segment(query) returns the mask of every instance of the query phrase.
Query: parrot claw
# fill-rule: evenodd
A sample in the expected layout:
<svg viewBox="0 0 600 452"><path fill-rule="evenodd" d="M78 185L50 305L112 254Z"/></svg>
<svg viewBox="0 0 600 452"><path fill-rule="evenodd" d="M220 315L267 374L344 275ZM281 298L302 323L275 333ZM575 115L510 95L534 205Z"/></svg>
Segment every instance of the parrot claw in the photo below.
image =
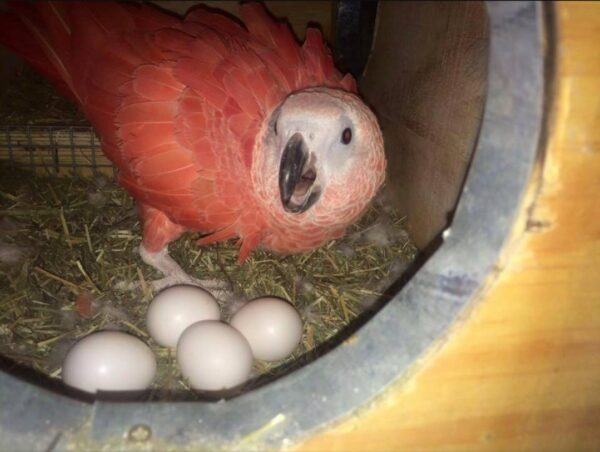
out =
<svg viewBox="0 0 600 452"><path fill-rule="evenodd" d="M217 294L228 292L228 286L225 282L216 280L199 280L184 273L180 275L170 275L160 279L149 282L149 284L154 292L158 292L166 288L176 285L191 285L199 287L207 291L211 292L214 296L218 298Z"/></svg>
<svg viewBox="0 0 600 452"><path fill-rule="evenodd" d="M153 267L165 275L165 277L154 281L150 281L148 284L155 293L173 285L190 285L197 286L212 293L217 299L226 296L231 290L230 286L226 282L217 280L201 280L188 275L170 256L166 247L157 252L150 252L145 249L144 246L140 246L139 251L142 260L147 264ZM133 283L136 289L140 287L140 283Z"/></svg>
<svg viewBox="0 0 600 452"><path fill-rule="evenodd" d="M172 275L159 279L145 282L146 287L150 288L153 294L155 294L169 287L176 285L191 285L199 287L211 293L216 298L222 300L228 299L232 293L230 286L225 282L217 280L200 280L192 277L186 274L181 275ZM116 284L116 289L124 292L141 290L145 291L144 284L139 281L128 282L121 281Z"/></svg>

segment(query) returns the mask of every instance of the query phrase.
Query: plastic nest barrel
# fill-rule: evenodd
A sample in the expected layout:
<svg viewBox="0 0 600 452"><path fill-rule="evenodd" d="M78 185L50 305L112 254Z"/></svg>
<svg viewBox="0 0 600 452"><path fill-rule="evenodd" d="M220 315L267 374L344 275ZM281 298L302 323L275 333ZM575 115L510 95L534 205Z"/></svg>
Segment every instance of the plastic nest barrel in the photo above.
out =
<svg viewBox="0 0 600 452"><path fill-rule="evenodd" d="M524 199L528 181L538 158L538 146L543 133L545 97L545 65L547 61L544 44L548 18L541 2L490 2L486 4L489 23L489 48L487 58L487 92L481 121L473 132L474 150L464 184L459 170L452 185L460 197L449 226L444 217L454 202L452 193L434 210L439 217L421 238L421 244L429 243L429 256L393 299L356 331L353 337L310 364L270 383L226 402L214 403L186 402L84 402L47 388L34 385L7 373L0 373L0 448L4 450L62 450L73 447L96 448L101 445L125 448L133 442L155 442L158 447L232 447L255 431L255 446L282 446L332 422L366 404L413 368L419 359L436 348L453 323L466 309L493 269ZM365 76L366 95L378 96L369 87L369 77L376 77L381 64L373 59L369 63L375 72ZM385 50L390 66L399 67L393 46ZM379 37L376 33L372 55L376 55L387 42ZM389 117L384 122L385 129L395 128ZM395 176L392 164L391 185ZM386 16L386 24L395 19Z"/></svg>

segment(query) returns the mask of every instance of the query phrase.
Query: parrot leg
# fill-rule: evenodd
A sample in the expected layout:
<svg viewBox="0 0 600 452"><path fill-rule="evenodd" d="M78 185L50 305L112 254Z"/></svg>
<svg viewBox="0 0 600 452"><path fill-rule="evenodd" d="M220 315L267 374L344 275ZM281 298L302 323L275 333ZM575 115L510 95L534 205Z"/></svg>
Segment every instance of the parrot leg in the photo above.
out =
<svg viewBox="0 0 600 452"><path fill-rule="evenodd" d="M159 291L167 287L178 284L188 284L198 286L210 291L215 291L215 296L227 293L227 284L221 281L213 280L200 280L188 275L168 253L168 244L181 236L186 229L181 226L172 223L164 213L152 207L141 205L140 209L143 222L143 240L139 250L140 256L144 262L162 273L165 277L150 283L154 291Z"/></svg>
<svg viewBox="0 0 600 452"><path fill-rule="evenodd" d="M169 254L167 246L157 252L149 252L143 244L139 248L139 255L145 263L153 267L165 275L165 277L151 282L151 285L154 291L159 291L170 286L180 284L186 284L198 286L210 291L220 292L227 290L227 284L223 282L214 280L200 280L193 277L186 273Z"/></svg>

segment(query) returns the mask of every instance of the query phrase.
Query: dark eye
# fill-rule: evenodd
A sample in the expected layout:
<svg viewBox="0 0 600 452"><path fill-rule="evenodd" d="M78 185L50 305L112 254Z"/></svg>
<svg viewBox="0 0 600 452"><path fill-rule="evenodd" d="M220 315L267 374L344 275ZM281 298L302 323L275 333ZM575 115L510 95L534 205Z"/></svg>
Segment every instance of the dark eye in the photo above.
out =
<svg viewBox="0 0 600 452"><path fill-rule="evenodd" d="M277 125L277 121L275 121L273 127L273 129L276 136L278 133Z"/></svg>
<svg viewBox="0 0 600 452"><path fill-rule="evenodd" d="M344 145L348 145L351 142L352 138L352 132L350 128L346 128L342 133L341 137L341 141Z"/></svg>

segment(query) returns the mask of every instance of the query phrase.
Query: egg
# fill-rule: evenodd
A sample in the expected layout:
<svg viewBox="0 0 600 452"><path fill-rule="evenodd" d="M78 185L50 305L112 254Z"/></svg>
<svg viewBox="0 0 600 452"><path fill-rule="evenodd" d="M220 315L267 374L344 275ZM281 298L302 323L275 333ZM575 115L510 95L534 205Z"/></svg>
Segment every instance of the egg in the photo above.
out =
<svg viewBox="0 0 600 452"><path fill-rule="evenodd" d="M77 342L69 351L63 363L62 372L62 380L68 385L87 392L94 393L98 390L109 391L131 391L147 389L152 383L156 372L156 361L154 355L147 345L137 338L126 333L115 331L103 331L91 334Z"/></svg>
<svg viewBox="0 0 600 452"><path fill-rule="evenodd" d="M252 367L253 359L250 346L242 334L226 323L212 320L207 320L193 324L186 329L181 336L177 346L176 358L182 374L194 389L209 391L215 391L227 389L240 385L248 379Z"/></svg>
<svg viewBox="0 0 600 452"><path fill-rule="evenodd" d="M184 285L170 287L160 292L153 300L148 308L146 320L148 333L160 346L175 347L183 331L192 324L203 320L220 320L219 306L213 296L208 292L196 286Z"/></svg>
<svg viewBox="0 0 600 452"><path fill-rule="evenodd" d="M243 334L250 345L255 358L266 361L277 361L290 355L299 344L303 334L303 324L298 313L291 304L284 300L273 297L262 297L251 301L237 311L231 320L231 325Z"/></svg>

